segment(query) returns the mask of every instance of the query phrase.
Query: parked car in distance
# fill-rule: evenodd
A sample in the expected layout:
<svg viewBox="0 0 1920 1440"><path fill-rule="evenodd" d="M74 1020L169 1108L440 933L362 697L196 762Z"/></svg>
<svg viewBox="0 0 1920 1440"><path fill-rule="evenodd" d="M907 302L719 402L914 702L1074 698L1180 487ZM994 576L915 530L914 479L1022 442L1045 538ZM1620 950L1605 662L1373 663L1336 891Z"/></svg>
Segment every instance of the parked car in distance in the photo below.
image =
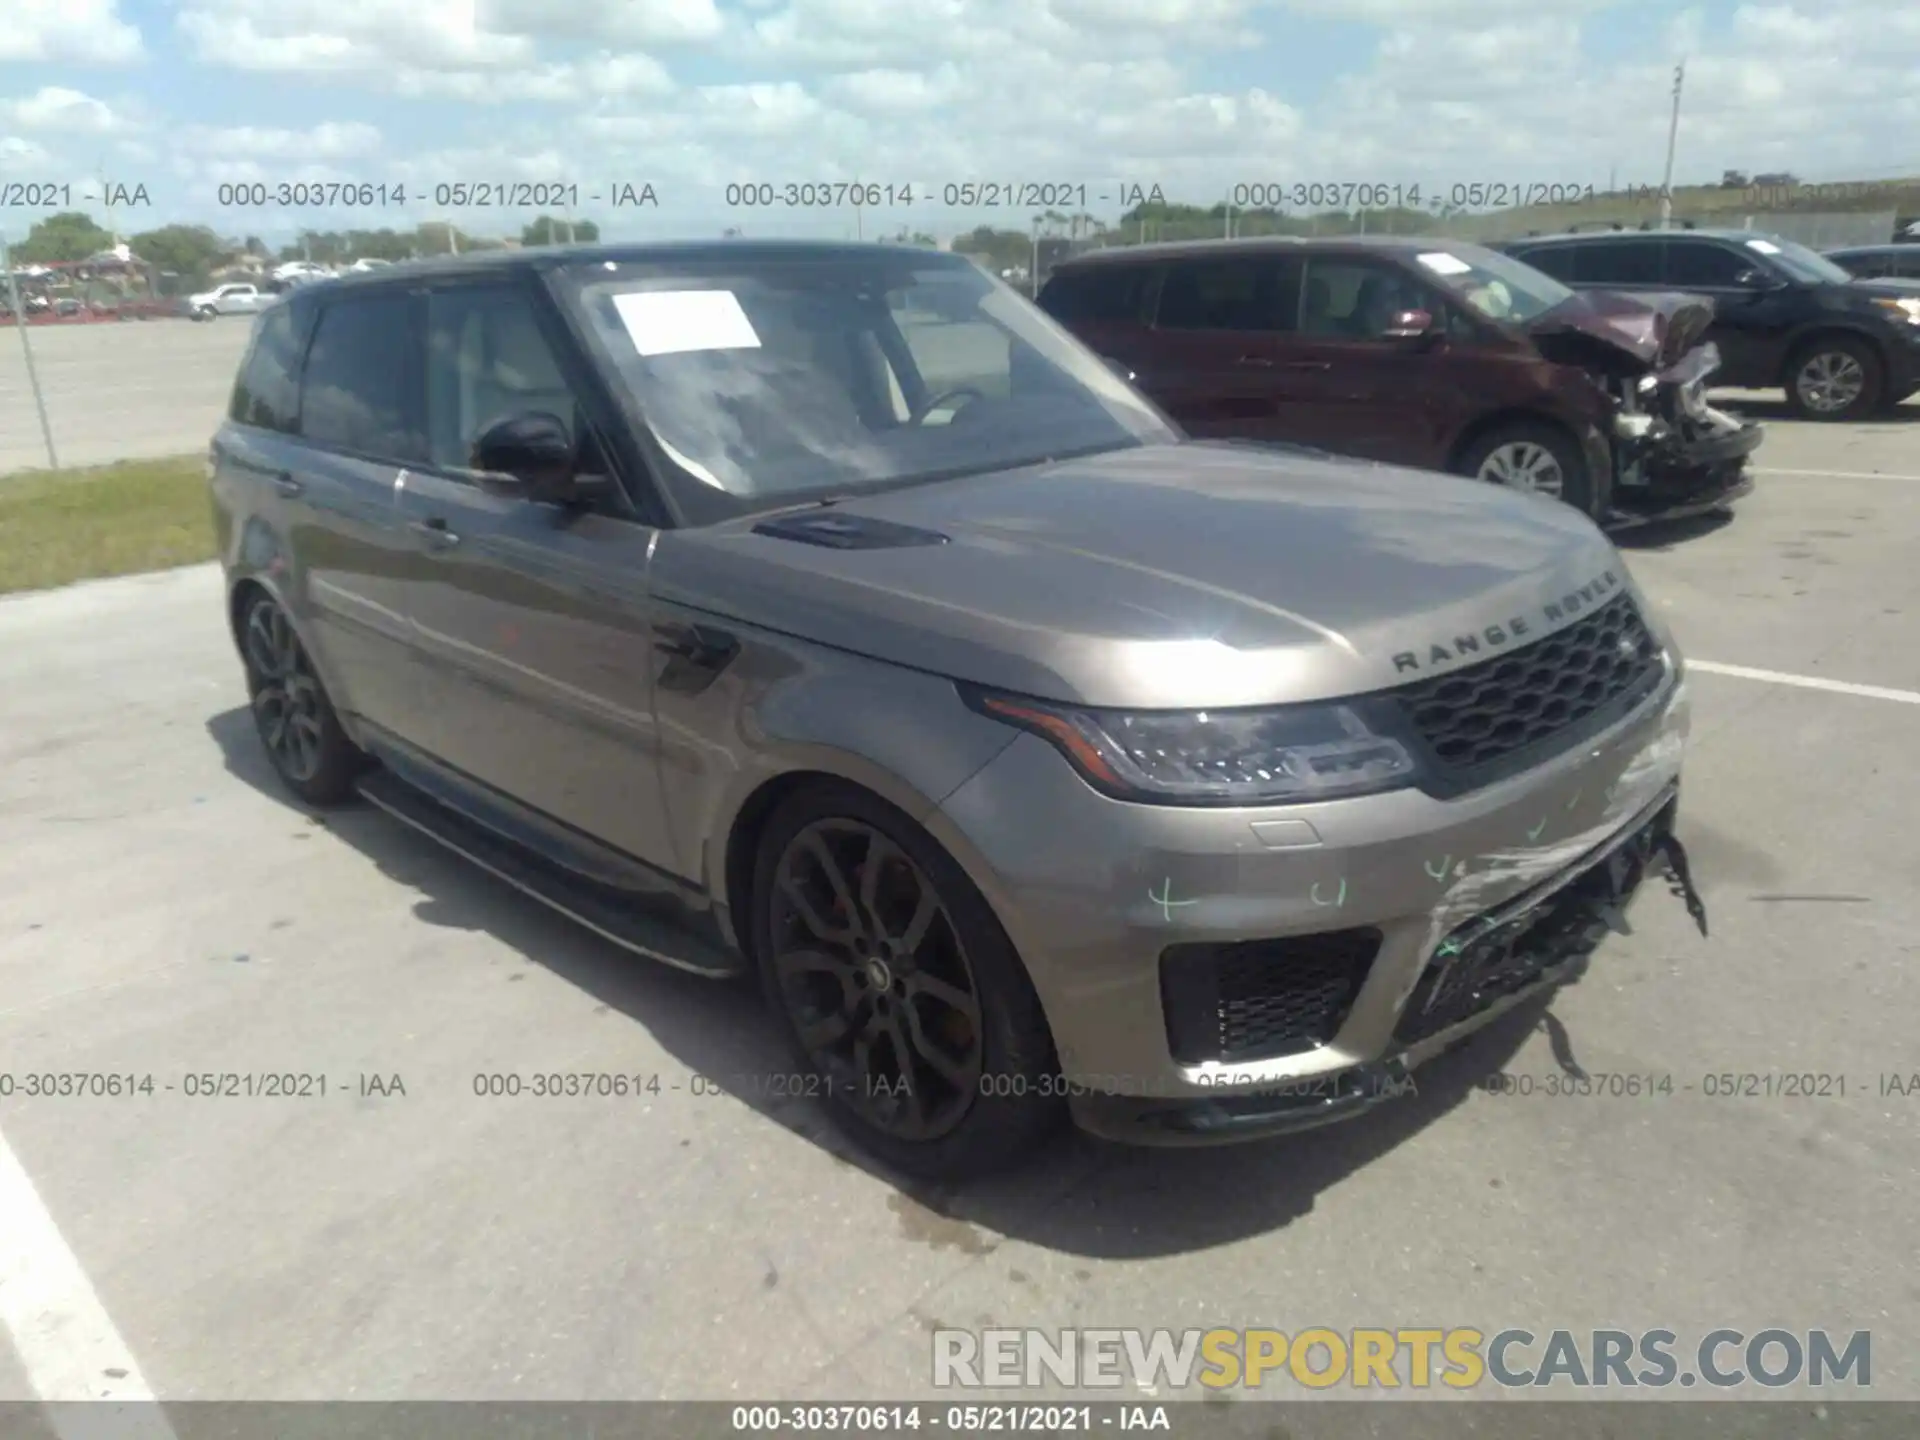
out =
<svg viewBox="0 0 1920 1440"><path fill-rule="evenodd" d="M1920 243L1893 243L1881 245L1838 248L1825 251L1826 258L1845 269L1854 279L1879 279L1884 278L1920 280Z"/></svg>
<svg viewBox="0 0 1920 1440"><path fill-rule="evenodd" d="M1715 316L1705 335L1720 349L1722 366L1713 383L1730 387L1783 388L1794 413L1813 420L1856 420L1899 403L1920 388L1920 282L1856 278L1831 259L1783 237L1748 230L1693 230L1530 237L1506 246L1508 252L1576 288L1645 293L1682 291L1711 297Z"/></svg>
<svg viewBox="0 0 1920 1440"><path fill-rule="evenodd" d="M628 949L710 977L756 974L795 1056L783 1094L815 1097L870 1153L914 1174L966 1176L1028 1154L1064 1116L1114 1138L1177 1145L1268 1135L1345 1117L1404 1091L1407 1071L1508 1008L1578 975L1645 875L1663 873L1705 924L1673 826L1689 715L1681 654L1607 538L1576 510L1485 484L1310 454L1187 439L1095 355L965 256L897 246L727 240L686 245L577 247L441 260L301 287L261 317L209 457L228 617L260 738L284 785L307 805L366 799Z"/></svg>
<svg viewBox="0 0 1920 1440"><path fill-rule="evenodd" d="M196 320L211 320L221 315L252 314L266 307L275 297L260 286L251 283L237 282L219 285L207 291L189 296L187 302L188 314Z"/></svg>
<svg viewBox="0 0 1920 1440"><path fill-rule="evenodd" d="M1266 238L1119 248L1085 254L1058 266L1038 297L1040 306L1122 370L1193 436L1301 444L1391 463L1443 470L1550 495L1602 521L1670 516L1724 505L1750 488L1745 461L1763 440L1760 428L1713 410L1703 398L1713 352L1693 347L1708 315L1703 305L1583 298L1553 279L1490 249L1451 240L1353 237L1319 240Z"/></svg>

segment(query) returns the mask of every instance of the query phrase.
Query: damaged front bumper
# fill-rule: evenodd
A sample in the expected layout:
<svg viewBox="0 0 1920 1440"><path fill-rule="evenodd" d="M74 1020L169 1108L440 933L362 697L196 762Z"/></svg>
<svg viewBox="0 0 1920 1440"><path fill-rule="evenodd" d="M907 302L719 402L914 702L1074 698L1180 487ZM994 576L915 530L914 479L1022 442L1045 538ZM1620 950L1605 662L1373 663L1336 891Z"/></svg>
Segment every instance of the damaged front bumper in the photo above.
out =
<svg viewBox="0 0 1920 1440"><path fill-rule="evenodd" d="M1614 422L1611 521L1624 524L1679 518L1723 507L1754 489L1747 461L1764 441L1764 426L1723 412L1705 400L1706 379L1720 367L1718 348L1708 343L1693 350L1670 369L1621 385Z"/></svg>

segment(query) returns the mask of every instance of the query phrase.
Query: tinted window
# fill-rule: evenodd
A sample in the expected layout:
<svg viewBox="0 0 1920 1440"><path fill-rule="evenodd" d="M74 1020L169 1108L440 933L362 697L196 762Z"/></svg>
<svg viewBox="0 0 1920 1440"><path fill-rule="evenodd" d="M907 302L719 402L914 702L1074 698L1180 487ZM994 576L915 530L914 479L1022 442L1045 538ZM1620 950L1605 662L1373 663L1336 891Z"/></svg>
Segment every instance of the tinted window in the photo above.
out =
<svg viewBox="0 0 1920 1440"><path fill-rule="evenodd" d="M1668 243L1666 281L1675 285L1726 288L1734 287L1740 274L1756 267L1735 252L1721 246L1703 241L1673 240Z"/></svg>
<svg viewBox="0 0 1920 1440"><path fill-rule="evenodd" d="M1894 277L1920 278L1920 246L1913 246L1909 252L1888 256L1885 268L1881 273Z"/></svg>
<svg viewBox="0 0 1920 1440"><path fill-rule="evenodd" d="M1306 334L1363 339L1380 338L1400 312L1422 308L1435 313L1441 309L1425 286L1396 268L1374 261L1308 258L1300 309L1300 330Z"/></svg>
<svg viewBox="0 0 1920 1440"><path fill-rule="evenodd" d="M284 433L293 433L297 428L299 409L299 367L304 338L311 326L311 307L295 307L291 302L278 304L261 315L231 398L229 416L235 422Z"/></svg>
<svg viewBox="0 0 1920 1440"><path fill-rule="evenodd" d="M1155 324L1162 329L1251 331L1268 331L1289 328L1291 294L1284 278L1288 268L1285 261L1249 258L1244 259L1173 262L1166 271Z"/></svg>
<svg viewBox="0 0 1920 1440"><path fill-rule="evenodd" d="M1662 266L1662 242L1651 238L1590 243L1577 247L1578 253L1574 260L1576 278L1583 283L1625 285L1657 285L1663 283Z"/></svg>
<svg viewBox="0 0 1920 1440"><path fill-rule="evenodd" d="M1526 250L1511 251L1516 258L1548 275L1565 282L1577 279L1576 268L1577 248L1568 246L1547 246Z"/></svg>
<svg viewBox="0 0 1920 1440"><path fill-rule="evenodd" d="M438 467L469 467L473 442L486 427L503 418L535 411L557 415L578 435L581 426L575 397L549 344L539 328L532 300L524 291L507 285L439 292L429 296L427 315L427 406L431 461Z"/></svg>
<svg viewBox="0 0 1920 1440"><path fill-rule="evenodd" d="M1061 321L1133 321L1142 317L1148 280L1152 272L1148 267L1131 265L1102 265L1056 275L1042 290L1041 303L1044 309Z"/></svg>
<svg viewBox="0 0 1920 1440"><path fill-rule="evenodd" d="M428 446L413 414L418 364L410 298L402 291L341 298L323 309L308 357L302 389L301 434L310 440L385 459L412 461L426 459Z"/></svg>

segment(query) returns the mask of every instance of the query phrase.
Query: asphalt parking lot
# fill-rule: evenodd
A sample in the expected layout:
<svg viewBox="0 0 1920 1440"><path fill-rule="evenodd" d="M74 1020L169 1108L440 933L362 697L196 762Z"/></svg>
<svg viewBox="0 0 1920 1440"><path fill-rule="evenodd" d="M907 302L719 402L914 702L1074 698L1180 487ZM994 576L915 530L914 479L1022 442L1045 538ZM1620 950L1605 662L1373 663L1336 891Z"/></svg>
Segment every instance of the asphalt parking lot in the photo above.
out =
<svg viewBox="0 0 1920 1440"><path fill-rule="evenodd" d="M1872 1330L1876 1399L1920 1399L1920 1286L1909 1266L1920 1190L1920 1094L1882 1093L1920 1069L1920 830L1920 566L1920 404L1872 426L1804 427L1756 405L1772 424L1758 489L1729 521L1650 531L1625 540L1630 567L1671 618L1694 666L1696 725L1681 826L1713 917L1710 941L1655 887L1582 983L1436 1063L1415 1096L1343 1127L1245 1149L1138 1153L1073 1138L1025 1174L954 1192L909 1187L850 1155L807 1102L775 1105L728 1079L781 1066L752 995L636 962L366 808L313 816L282 796L253 737L211 567L0 600L0 1071L152 1074L174 1090L119 1098L0 1100L0 1398L155 1394L170 1399L890 1399L930 1394L930 1330L942 1326L1412 1326ZM660 1076L661 1092L622 1099L481 1099L475 1076L548 1070ZM210 1072L325 1076L324 1098L187 1098L185 1077ZM1709 1075L1825 1075L1821 1098L1710 1095ZM1671 1093L1546 1095L1552 1076L1671 1076ZM1475 1082L1496 1070L1528 1081L1534 1094L1486 1094ZM240 325L193 331L217 347Z"/></svg>
<svg viewBox="0 0 1920 1440"><path fill-rule="evenodd" d="M61 466L72 466L202 452L227 404L238 362L251 330L251 317L228 316L207 324L176 320L29 327L29 340ZM48 459L17 328L9 324L0 335L0 474L47 465Z"/></svg>

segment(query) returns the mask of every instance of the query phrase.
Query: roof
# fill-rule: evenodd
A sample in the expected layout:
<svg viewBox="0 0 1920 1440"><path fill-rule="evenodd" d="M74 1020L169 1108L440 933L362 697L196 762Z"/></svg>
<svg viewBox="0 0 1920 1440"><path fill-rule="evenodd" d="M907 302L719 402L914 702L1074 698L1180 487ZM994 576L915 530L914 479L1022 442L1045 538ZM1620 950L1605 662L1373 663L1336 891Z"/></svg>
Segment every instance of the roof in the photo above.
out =
<svg viewBox="0 0 1920 1440"><path fill-rule="evenodd" d="M1769 232L1727 227L1712 228L1708 227L1686 228L1675 226L1664 230L1632 228L1580 231L1545 235L1517 237L1504 242L1508 246L1568 242L1589 243L1619 238L1671 237L1714 239L1730 241L1741 241L1768 237Z"/></svg>
<svg viewBox="0 0 1920 1440"><path fill-rule="evenodd" d="M724 259L753 263L787 260L873 259L882 256L898 256L908 250L925 257L962 265L972 263L950 252L876 242L728 239L643 243L548 246L418 258L334 276L301 289L328 289L388 285L405 279L496 273L594 263L666 264Z"/></svg>
<svg viewBox="0 0 1920 1440"><path fill-rule="evenodd" d="M1829 256L1842 254L1849 255L1899 255L1920 254L1920 246L1910 242L1882 242L1862 245L1837 246L1826 249L1823 253Z"/></svg>
<svg viewBox="0 0 1920 1440"><path fill-rule="evenodd" d="M1301 251L1363 249L1398 252L1427 251L1465 245L1480 246L1480 242L1440 236L1360 235L1318 237L1288 236L1240 237L1111 246L1084 252L1061 260L1054 268L1054 273L1085 266L1120 263L1140 263L1167 259Z"/></svg>

